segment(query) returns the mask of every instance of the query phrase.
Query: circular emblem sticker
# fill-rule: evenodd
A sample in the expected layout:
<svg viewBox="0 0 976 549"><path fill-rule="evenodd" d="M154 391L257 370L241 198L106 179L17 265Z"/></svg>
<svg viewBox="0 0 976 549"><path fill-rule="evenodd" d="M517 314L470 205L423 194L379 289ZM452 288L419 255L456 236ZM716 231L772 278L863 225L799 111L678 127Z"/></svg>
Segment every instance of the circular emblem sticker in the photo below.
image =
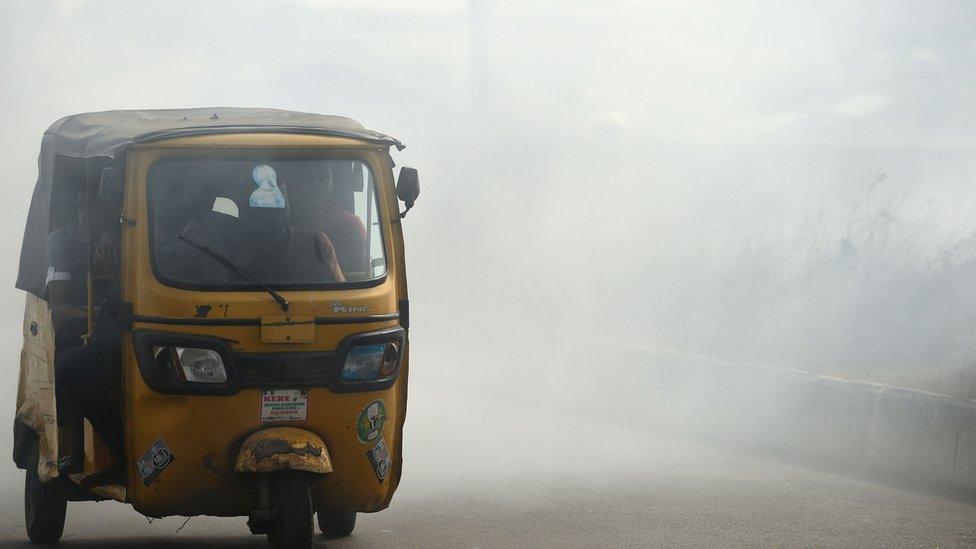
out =
<svg viewBox="0 0 976 549"><path fill-rule="evenodd" d="M171 455L168 449L162 448L156 448L152 456L152 462L154 467L161 470L167 467L171 459Z"/></svg>
<svg viewBox="0 0 976 549"><path fill-rule="evenodd" d="M378 438L382 432L385 422L386 417L385 404L380 400L376 400L367 405L360 413L357 419L357 435L360 441L366 443L374 440Z"/></svg>

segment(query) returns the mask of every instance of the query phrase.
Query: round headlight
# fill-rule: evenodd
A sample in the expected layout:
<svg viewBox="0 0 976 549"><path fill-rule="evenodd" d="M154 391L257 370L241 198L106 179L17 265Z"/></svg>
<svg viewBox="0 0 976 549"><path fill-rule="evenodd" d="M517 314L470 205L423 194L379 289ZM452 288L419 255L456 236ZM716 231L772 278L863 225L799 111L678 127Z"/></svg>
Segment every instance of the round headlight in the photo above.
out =
<svg viewBox="0 0 976 549"><path fill-rule="evenodd" d="M399 349L397 343L391 342L385 345L380 371L380 377L389 377L395 372L398 364Z"/></svg>
<svg viewBox="0 0 976 549"><path fill-rule="evenodd" d="M350 382L372 381L388 377L394 374L398 366L399 352L399 344L394 342L361 345L351 348L348 352L340 375L343 381Z"/></svg>

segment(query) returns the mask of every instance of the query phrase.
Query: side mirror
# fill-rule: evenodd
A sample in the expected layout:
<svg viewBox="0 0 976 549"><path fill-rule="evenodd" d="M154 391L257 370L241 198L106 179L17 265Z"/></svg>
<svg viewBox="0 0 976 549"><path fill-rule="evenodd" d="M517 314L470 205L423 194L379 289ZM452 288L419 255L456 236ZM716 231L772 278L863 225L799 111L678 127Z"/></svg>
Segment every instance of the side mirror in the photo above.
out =
<svg viewBox="0 0 976 549"><path fill-rule="evenodd" d="M397 179L396 189L398 198L405 203L406 208L400 217L404 217L408 211L412 208L419 195L419 177L417 169L406 167L401 167L399 175Z"/></svg>
<svg viewBox="0 0 976 549"><path fill-rule="evenodd" d="M102 203L111 211L120 211L122 203L124 191L124 179L122 169L114 167L103 168L101 175L98 192Z"/></svg>

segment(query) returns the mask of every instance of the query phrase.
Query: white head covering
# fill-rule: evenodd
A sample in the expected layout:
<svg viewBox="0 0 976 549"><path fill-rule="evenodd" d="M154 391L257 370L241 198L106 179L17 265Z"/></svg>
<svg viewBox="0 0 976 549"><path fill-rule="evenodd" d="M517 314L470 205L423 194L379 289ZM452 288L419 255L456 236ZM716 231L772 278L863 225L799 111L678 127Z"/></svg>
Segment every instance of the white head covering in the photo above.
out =
<svg viewBox="0 0 976 549"><path fill-rule="evenodd" d="M212 208L212 211L218 213L230 216L234 218L239 218L239 209L236 203L232 200L228 198L219 196L215 198Z"/></svg>

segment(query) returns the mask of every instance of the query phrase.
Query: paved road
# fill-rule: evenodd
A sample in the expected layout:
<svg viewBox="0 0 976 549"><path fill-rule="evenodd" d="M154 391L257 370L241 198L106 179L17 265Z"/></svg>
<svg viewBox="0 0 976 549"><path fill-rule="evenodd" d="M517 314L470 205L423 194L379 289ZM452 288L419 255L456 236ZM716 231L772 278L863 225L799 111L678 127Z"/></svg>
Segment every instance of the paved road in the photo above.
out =
<svg viewBox="0 0 976 549"><path fill-rule="evenodd" d="M354 536L341 541L318 540L317 546L336 548L379 547L506 547L685 546L937 546L976 545L976 506L724 451L654 433L639 432L605 422L579 420L548 407L480 398L447 399L438 393L420 394L412 393L404 477L392 507L382 513L362 516ZM244 519L193 518L179 534L182 517L149 522L125 506L113 503L81 503L70 506L63 547L265 547L265 540L248 534ZM20 486L7 477L0 500L0 547L23 547Z"/></svg>

